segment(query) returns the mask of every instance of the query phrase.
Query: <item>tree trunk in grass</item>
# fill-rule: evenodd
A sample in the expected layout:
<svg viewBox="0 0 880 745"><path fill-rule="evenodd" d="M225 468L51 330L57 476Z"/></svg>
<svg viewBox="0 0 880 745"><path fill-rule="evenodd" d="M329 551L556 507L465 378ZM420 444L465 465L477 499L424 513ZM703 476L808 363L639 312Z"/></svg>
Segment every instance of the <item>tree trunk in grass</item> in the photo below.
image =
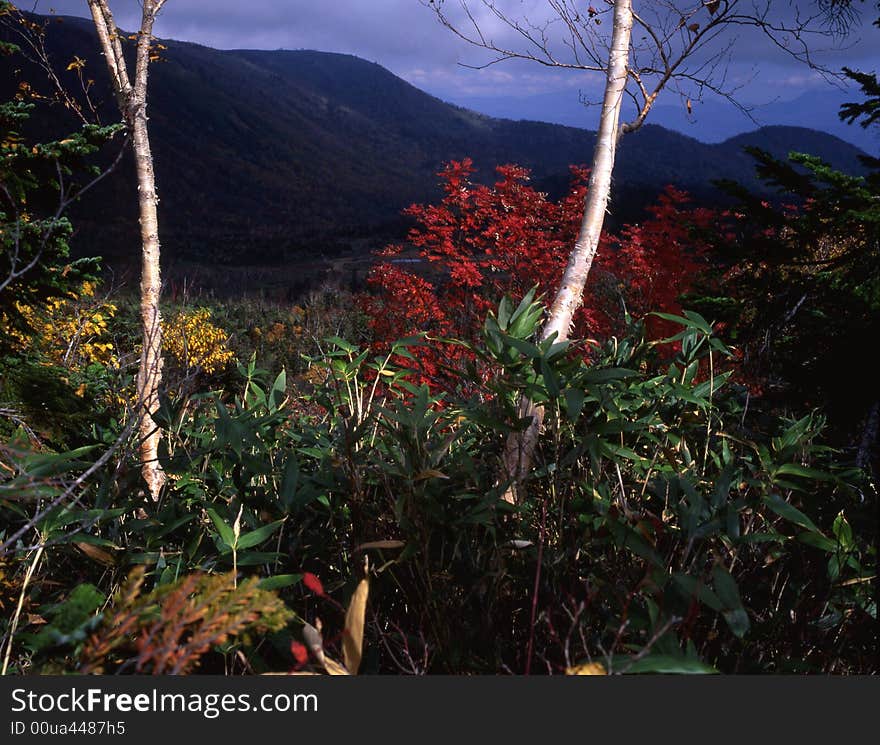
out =
<svg viewBox="0 0 880 745"><path fill-rule="evenodd" d="M617 0L614 5L613 28L601 117L596 139L584 212L577 239L541 334L542 341L554 336L557 342L568 339L575 313L582 303L584 290L591 266L597 251L610 195L617 145L622 132L620 121L621 108L628 75L628 62L633 21L632 0ZM503 496L507 502L518 502L518 491L531 466L544 416L544 408L523 397L519 407L520 417L531 417L531 422L524 431L510 435L506 444L502 476L510 485Z"/></svg>
<svg viewBox="0 0 880 745"><path fill-rule="evenodd" d="M107 0L88 0L121 115L129 131L136 165L142 262L140 290L140 310L143 345L137 379L138 410L140 443L139 448L143 477L153 500L157 501L166 477L158 459L158 446L161 433L151 416L158 408L158 390L162 376L160 297L160 245L158 231L157 196L148 128L147 107L147 83L151 54L152 30L155 19L165 0L142 0L142 24L137 37L134 83L129 77L121 43Z"/></svg>

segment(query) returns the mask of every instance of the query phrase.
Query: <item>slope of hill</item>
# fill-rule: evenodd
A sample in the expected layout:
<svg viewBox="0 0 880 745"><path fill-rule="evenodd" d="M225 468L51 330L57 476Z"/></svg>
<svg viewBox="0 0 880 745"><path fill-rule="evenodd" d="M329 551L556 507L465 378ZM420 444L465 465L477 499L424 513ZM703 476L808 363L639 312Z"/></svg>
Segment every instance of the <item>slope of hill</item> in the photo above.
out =
<svg viewBox="0 0 880 745"><path fill-rule="evenodd" d="M435 172L449 159L472 156L482 179L491 178L495 164L513 162L532 168L535 180L553 190L564 187L568 164L589 162L594 134L585 130L542 123L494 119L452 106L415 88L379 66L351 56L310 51L219 51L189 43L168 41L164 57L151 71L149 113L161 202L160 213L166 262L183 260L205 264L287 264L381 242L401 231L401 208L437 196ZM836 138L806 129L770 127L713 146L653 125L622 141L617 179L617 215L631 215L668 182L711 198L710 180L723 177L752 183L751 159L740 150L743 144L756 144L782 155L793 149L818 153L844 170L858 170L858 149ZM136 256L137 234L131 163L127 163L77 210L77 251L115 257ZM104 121L115 121L103 64L89 23L66 17L49 25L48 46L60 70L76 55L86 59L88 77L95 78ZM0 59L0 95L9 95L23 78L37 87L42 77L21 60ZM76 123L58 118L37 124L57 130Z"/></svg>
<svg viewBox="0 0 880 745"><path fill-rule="evenodd" d="M730 103L719 98L693 102L693 109L690 115L684 103L676 95L662 96L651 112L651 122L707 143L718 143L763 126L801 126L807 122L810 127L835 136L871 154L877 154L880 149L880 138L876 132L841 122L837 115L840 105L860 99L859 91L852 89L842 90L829 86L828 88L810 92L792 100L756 104L751 111L753 120ZM492 116L515 119L531 119L577 127L589 122L595 109L586 109L575 89L519 97L497 96L474 96L461 98L459 103Z"/></svg>

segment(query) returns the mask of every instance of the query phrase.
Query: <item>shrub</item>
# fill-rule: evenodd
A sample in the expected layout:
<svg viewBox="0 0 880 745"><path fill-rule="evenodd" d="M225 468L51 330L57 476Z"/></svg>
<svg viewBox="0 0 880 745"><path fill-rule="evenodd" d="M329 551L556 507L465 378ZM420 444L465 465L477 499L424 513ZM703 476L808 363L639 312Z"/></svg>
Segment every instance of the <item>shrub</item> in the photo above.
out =
<svg viewBox="0 0 880 745"><path fill-rule="evenodd" d="M486 313L506 294L520 298L534 285L546 299L554 296L579 229L588 172L573 167L570 191L556 203L528 184L529 171L513 164L497 168L499 179L492 187L470 183L473 164L467 159L449 163L440 174L445 195L437 205L412 205L405 212L417 221L408 236L408 245L417 249L421 265L412 270L397 262L404 253L404 245L387 246L367 278L372 292L362 302L379 349L400 337L424 333L435 339L454 338L475 341ZM603 338L624 331L627 312L638 319L652 310L679 312L678 297L688 290L703 266L704 233L715 217L709 210L687 208L688 194L669 187L649 210L649 217L642 224L625 226L617 237L604 235L581 306L575 315L574 336ZM473 356L460 345L436 344L415 351L425 381L448 382L445 366L457 370ZM654 319L649 330L660 336L663 326Z"/></svg>
<svg viewBox="0 0 880 745"><path fill-rule="evenodd" d="M40 353L53 364L70 369L80 370L90 364L116 366L118 362L112 341L108 341L109 322L116 315L117 307L111 300L95 298L96 283L86 281L75 291L71 291L66 296L52 298L39 308L16 303L16 310L28 328L28 332L11 328L10 332L16 352Z"/></svg>
<svg viewBox="0 0 880 745"><path fill-rule="evenodd" d="M182 309L169 320L162 322L163 348L184 370L195 370L211 375L221 372L235 356L227 346L228 335L225 331L211 321L211 310L207 308Z"/></svg>

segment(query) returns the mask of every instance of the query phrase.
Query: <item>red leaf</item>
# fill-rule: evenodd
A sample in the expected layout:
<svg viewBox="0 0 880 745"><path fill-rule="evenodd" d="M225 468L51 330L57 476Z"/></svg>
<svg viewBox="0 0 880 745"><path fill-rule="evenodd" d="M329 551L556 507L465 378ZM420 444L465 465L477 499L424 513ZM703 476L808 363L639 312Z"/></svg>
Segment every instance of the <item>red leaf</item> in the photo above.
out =
<svg viewBox="0 0 880 745"><path fill-rule="evenodd" d="M310 590L317 595L321 597L325 596L325 592L322 583L314 573L306 572L303 576L303 584Z"/></svg>
<svg viewBox="0 0 880 745"><path fill-rule="evenodd" d="M301 643L295 640L291 642L291 651L299 667L300 667L306 664L308 660L308 649Z"/></svg>

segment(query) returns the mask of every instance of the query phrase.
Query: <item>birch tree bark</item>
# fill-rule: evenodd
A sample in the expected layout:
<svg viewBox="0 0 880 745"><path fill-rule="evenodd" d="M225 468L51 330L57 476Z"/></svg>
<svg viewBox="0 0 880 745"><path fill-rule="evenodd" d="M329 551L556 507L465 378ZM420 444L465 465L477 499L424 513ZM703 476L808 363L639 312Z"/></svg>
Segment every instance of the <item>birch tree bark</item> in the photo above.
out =
<svg viewBox="0 0 880 745"><path fill-rule="evenodd" d="M599 243L611 190L612 178L618 142L623 132L620 123L622 105L628 78L628 63L633 23L632 0L615 0L612 35L604 95L582 221L561 282L541 333L542 341L555 336L555 341L565 341L569 336L575 311L582 303L584 289ZM544 417L544 409L525 397L518 408L521 418L532 417L525 431L511 435L506 443L503 475L511 483L503 495L506 501L516 503L519 487L529 470Z"/></svg>
<svg viewBox="0 0 880 745"><path fill-rule="evenodd" d="M148 128L147 105L148 75L150 60L153 23L165 0L142 0L142 19L136 45L134 82L130 79L120 37L107 0L87 0L108 69L119 110L130 133L136 168L141 242L140 310L142 334L142 348L137 379L139 447L143 476L152 499L157 501L165 479L158 457L158 446L161 433L151 416L158 408L158 390L162 377L160 297L160 249L157 212L158 200Z"/></svg>

